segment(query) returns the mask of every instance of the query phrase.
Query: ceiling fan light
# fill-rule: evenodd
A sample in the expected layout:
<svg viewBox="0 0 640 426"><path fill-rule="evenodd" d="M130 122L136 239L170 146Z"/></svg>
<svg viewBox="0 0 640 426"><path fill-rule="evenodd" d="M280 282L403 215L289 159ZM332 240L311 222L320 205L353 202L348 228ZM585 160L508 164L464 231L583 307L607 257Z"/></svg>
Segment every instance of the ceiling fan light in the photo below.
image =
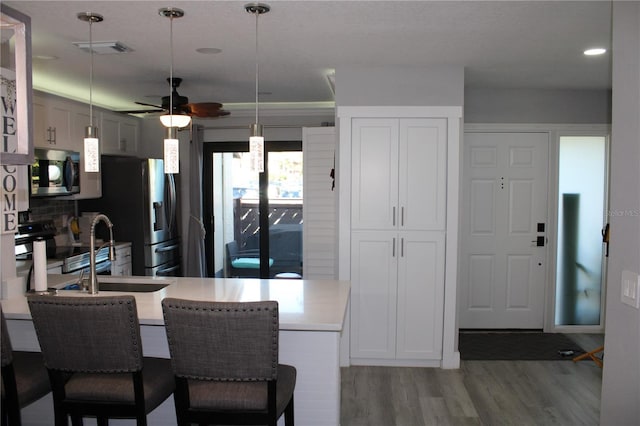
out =
<svg viewBox="0 0 640 426"><path fill-rule="evenodd" d="M191 121L191 117L187 115L175 114L177 115L169 114L164 115L160 116L160 120L163 125L168 128L172 127L183 128L189 125Z"/></svg>

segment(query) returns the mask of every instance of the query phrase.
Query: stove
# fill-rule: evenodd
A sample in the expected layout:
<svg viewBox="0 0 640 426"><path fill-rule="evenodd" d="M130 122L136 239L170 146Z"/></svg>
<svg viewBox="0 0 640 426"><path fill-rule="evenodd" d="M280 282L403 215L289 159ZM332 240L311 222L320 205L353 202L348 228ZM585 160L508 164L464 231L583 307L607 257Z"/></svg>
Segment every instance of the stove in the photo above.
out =
<svg viewBox="0 0 640 426"><path fill-rule="evenodd" d="M80 246L56 246L55 240L56 229L52 220L28 222L19 225L18 231L15 235L15 249L16 259L21 260L32 260L33 240L45 239L47 248L47 258L51 260L62 260L62 274L70 273L79 274L83 272L89 272L90 262L90 246L86 245ZM109 248L110 247L106 246L96 250L96 273L103 274L110 273Z"/></svg>
<svg viewBox="0 0 640 426"><path fill-rule="evenodd" d="M90 246L61 246L55 248L55 251L47 254L48 259L57 260L62 260L62 273L80 273L81 270L86 269L86 273L90 264ZM105 267L110 266L109 257L109 247L105 246L97 250L96 257L96 272L103 272Z"/></svg>

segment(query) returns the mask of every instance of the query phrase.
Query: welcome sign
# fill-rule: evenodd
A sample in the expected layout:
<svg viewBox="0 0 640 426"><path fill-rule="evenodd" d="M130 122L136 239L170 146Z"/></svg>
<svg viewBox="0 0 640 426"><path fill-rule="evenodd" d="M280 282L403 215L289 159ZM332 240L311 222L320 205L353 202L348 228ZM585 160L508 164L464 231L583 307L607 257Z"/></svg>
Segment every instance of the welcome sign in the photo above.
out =
<svg viewBox="0 0 640 426"><path fill-rule="evenodd" d="M2 218L0 225L0 234L16 233L18 224L18 211L28 208L28 187L27 177L28 171L26 166L3 164L0 170L0 205ZM15 79L15 73L11 70L4 68L0 68L0 109L2 120L2 151L8 153L17 152L18 145L17 130Z"/></svg>

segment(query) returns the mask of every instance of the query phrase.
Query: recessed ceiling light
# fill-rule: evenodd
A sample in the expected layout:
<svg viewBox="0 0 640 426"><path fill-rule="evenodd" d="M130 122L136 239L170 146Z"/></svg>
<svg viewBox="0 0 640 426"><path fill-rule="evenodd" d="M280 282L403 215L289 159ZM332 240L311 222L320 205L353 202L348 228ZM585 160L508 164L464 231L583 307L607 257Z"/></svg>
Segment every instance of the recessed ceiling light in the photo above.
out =
<svg viewBox="0 0 640 426"><path fill-rule="evenodd" d="M197 52L203 54L217 54L221 52L222 50L218 48L210 47L205 47L201 48L197 48L196 51Z"/></svg>
<svg viewBox="0 0 640 426"><path fill-rule="evenodd" d="M602 54L606 53L607 50L603 48L590 48L592 49L588 49L583 52L585 55L590 56L602 55Z"/></svg>

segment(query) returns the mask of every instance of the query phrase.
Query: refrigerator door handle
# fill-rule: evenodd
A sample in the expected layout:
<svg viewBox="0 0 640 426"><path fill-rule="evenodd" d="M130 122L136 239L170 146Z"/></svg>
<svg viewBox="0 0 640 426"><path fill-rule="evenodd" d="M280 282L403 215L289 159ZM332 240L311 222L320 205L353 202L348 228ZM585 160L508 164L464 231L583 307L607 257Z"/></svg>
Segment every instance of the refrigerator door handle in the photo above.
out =
<svg viewBox="0 0 640 426"><path fill-rule="evenodd" d="M168 228L169 233L171 234L175 225L176 219L176 209L177 207L175 178L171 173L167 175L168 185L168 206L167 204L169 221Z"/></svg>
<svg viewBox="0 0 640 426"><path fill-rule="evenodd" d="M172 272L176 270L181 266L179 265L175 265L170 267L161 269L156 272L156 275L159 276L163 276L167 275Z"/></svg>
<svg viewBox="0 0 640 426"><path fill-rule="evenodd" d="M153 226L153 231L159 231L164 229L164 219L163 202L153 202L154 221Z"/></svg>
<svg viewBox="0 0 640 426"><path fill-rule="evenodd" d="M179 244L174 244L169 246L158 248L156 248L155 251L156 253L160 253L172 251L178 248L179 246Z"/></svg>

